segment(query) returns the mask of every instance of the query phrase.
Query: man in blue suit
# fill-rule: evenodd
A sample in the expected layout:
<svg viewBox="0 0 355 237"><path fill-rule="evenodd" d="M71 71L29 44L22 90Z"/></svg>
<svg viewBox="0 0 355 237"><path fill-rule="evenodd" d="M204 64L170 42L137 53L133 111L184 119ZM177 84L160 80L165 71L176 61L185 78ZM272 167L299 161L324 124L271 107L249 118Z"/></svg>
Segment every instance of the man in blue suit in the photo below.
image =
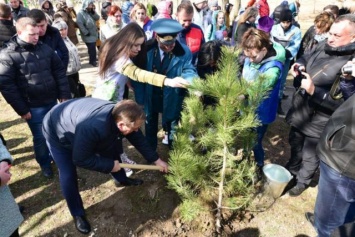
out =
<svg viewBox="0 0 355 237"><path fill-rule="evenodd" d="M191 61L192 57L191 52L187 46L179 43L176 39L179 32L183 30L182 26L177 21L170 19L158 19L151 25L151 30L155 32L156 38L147 42L147 65L146 69L157 73L165 75L170 78L181 77L191 82L193 78L198 77L197 73ZM186 89L165 87L163 89L155 86L146 84L144 92L144 108L147 116L145 129L147 139L151 144L153 149L157 149L157 138L159 113L162 113L162 122L164 129L168 134L169 145L171 148L173 136L175 132L175 128L180 118L180 114L182 109L183 99L187 93Z"/></svg>

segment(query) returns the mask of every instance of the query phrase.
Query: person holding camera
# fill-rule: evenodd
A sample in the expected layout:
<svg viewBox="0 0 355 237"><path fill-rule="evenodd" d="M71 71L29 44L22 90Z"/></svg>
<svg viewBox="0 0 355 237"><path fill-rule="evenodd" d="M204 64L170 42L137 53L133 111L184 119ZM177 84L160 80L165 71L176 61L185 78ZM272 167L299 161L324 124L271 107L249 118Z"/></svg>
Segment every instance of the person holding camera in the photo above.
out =
<svg viewBox="0 0 355 237"><path fill-rule="evenodd" d="M315 206L314 213L306 212L305 215L307 220L315 227L319 237L349 237L355 235L355 212L353 211L355 207L355 148L354 144L355 136L355 115L354 111L355 95L355 61L354 59L343 66L339 86L342 96L345 101L331 116L322 134L317 147L316 153L320 160L320 175L318 189L318 193ZM312 81L308 78L301 83L307 83L312 87Z"/></svg>
<svg viewBox="0 0 355 237"><path fill-rule="evenodd" d="M287 115L286 120L291 126L289 137L289 141L291 148L291 156L286 166L287 169L296 177L297 183L289 192L289 196L299 196L309 185L319 165L319 159L316 154L316 148L322 132L331 115L343 102L343 98L334 93L334 89L337 85L342 68L348 61L352 59L355 51L355 15L348 14L338 17L330 28L328 40L319 44L312 53L303 55L291 68L294 76L299 75L295 79L294 86L298 89L294 96L292 106ZM299 76L305 77L305 79L300 78Z"/></svg>

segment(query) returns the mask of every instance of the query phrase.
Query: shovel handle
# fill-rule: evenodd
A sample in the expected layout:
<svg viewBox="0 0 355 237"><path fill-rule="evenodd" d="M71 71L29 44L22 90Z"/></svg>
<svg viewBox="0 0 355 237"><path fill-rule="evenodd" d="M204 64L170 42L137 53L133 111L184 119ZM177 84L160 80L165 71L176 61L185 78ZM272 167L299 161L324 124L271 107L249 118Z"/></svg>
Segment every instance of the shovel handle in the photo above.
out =
<svg viewBox="0 0 355 237"><path fill-rule="evenodd" d="M161 168L160 166L154 165L148 165L136 164L132 164L120 163L120 167L125 168L135 169L148 170L160 170Z"/></svg>

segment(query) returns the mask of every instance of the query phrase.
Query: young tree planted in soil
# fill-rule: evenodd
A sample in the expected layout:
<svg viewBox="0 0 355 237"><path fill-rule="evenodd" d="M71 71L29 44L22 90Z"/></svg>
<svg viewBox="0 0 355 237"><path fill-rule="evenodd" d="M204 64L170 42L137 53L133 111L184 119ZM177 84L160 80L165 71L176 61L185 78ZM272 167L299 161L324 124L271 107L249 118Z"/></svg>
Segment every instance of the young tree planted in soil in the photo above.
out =
<svg viewBox="0 0 355 237"><path fill-rule="evenodd" d="M228 215L247 206L253 198L255 193L254 183L256 166L254 162L248 159L255 137L253 130L259 123L255 114L257 106L265 94L260 85L262 78L251 84L238 77L239 68L237 62L238 53L229 48L223 48L223 56L218 64L219 70L214 74L207 76L207 80L195 80L190 89L190 96L185 99L181 120L170 156L169 167L170 173L167 177L169 187L173 189L178 193L182 200L179 210L184 221L198 220L198 216L204 214L208 215L215 214L215 231L220 234L222 230L222 215ZM199 96L193 90L215 98L216 102L215 106L204 106ZM195 139L190 139L192 134Z"/></svg>

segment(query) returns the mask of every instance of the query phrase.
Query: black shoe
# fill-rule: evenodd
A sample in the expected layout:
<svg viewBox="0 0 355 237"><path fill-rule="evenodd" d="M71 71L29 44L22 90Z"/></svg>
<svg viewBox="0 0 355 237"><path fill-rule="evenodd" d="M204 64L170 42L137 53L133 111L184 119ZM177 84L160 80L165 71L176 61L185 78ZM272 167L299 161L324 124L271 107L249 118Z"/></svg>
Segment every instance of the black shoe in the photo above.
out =
<svg viewBox="0 0 355 237"><path fill-rule="evenodd" d="M97 67L97 63L95 62L89 64L93 66L93 67Z"/></svg>
<svg viewBox="0 0 355 237"><path fill-rule="evenodd" d="M257 175L257 177L258 181L262 180L263 176L263 166L257 166L257 171L256 169Z"/></svg>
<svg viewBox="0 0 355 237"><path fill-rule="evenodd" d="M286 113L283 111L282 107L281 102L279 102L277 112L278 116L284 118L286 117Z"/></svg>
<svg viewBox="0 0 355 237"><path fill-rule="evenodd" d="M307 188L305 184L300 183L296 183L298 184L289 191L289 196L294 197L296 197L302 194L306 189Z"/></svg>
<svg viewBox="0 0 355 237"><path fill-rule="evenodd" d="M315 223L315 218L313 213L307 212L306 211L305 216L306 218L309 223L312 224L313 227Z"/></svg>
<svg viewBox="0 0 355 237"><path fill-rule="evenodd" d="M117 187L128 186L138 186L143 184L143 180L139 179L127 178L126 181L123 181L119 182L114 179L115 184Z"/></svg>
<svg viewBox="0 0 355 237"><path fill-rule="evenodd" d="M19 206L19 210L22 215L25 209L25 207L21 205L17 205Z"/></svg>
<svg viewBox="0 0 355 237"><path fill-rule="evenodd" d="M53 178L53 172L51 168L52 167L46 167L42 168L42 175L45 177L51 179L49 178Z"/></svg>
<svg viewBox="0 0 355 237"><path fill-rule="evenodd" d="M74 216L74 220L76 228L78 231L84 234L86 234L90 233L91 229L90 223L87 220L85 216Z"/></svg>

